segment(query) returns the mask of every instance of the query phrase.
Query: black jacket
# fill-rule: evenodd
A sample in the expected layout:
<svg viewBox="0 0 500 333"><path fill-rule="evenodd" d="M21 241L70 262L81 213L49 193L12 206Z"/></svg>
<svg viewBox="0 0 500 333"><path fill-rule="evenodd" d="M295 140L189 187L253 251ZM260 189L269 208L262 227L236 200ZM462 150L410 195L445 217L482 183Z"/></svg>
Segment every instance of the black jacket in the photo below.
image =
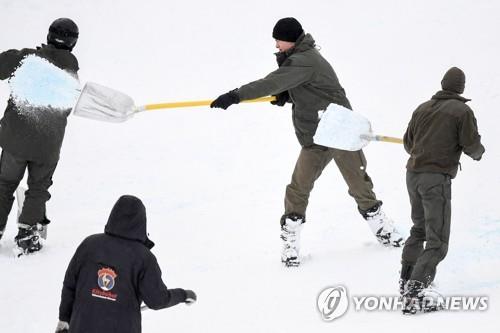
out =
<svg viewBox="0 0 500 333"><path fill-rule="evenodd" d="M131 196L122 196L114 206L103 234L97 234L87 237L78 248L67 269L63 286L58 319L69 322L71 333L96 333L100 332L115 333L141 332L141 315L140 308L142 300L150 309L159 309L173 306L186 300L186 292L182 289L167 289L161 278L161 271L156 259L149 249L154 245L147 237L145 208L140 200Z"/></svg>
<svg viewBox="0 0 500 333"><path fill-rule="evenodd" d="M431 100L420 105L413 114L404 137L404 147L410 155L407 165L408 170L414 172L425 172L449 174L452 178L456 176L462 152L478 161L486 150L481 143L481 137L478 132L477 121L471 108L464 103L470 101L456 93L442 90L435 94Z"/></svg>
<svg viewBox="0 0 500 333"><path fill-rule="evenodd" d="M31 161L48 162L54 162L58 161L67 122L67 118L72 110L56 111L49 107L35 108L29 112L20 112L18 108L26 108L26 106L19 106L10 98L3 118L0 122L0 146L14 156ZM34 49L10 50L0 53L0 81L10 78L22 61L27 55L34 54L45 59L60 68L68 71L76 76L79 68L77 59L70 51L56 48L52 45L43 45ZM26 114L36 114L36 117L27 117Z"/></svg>

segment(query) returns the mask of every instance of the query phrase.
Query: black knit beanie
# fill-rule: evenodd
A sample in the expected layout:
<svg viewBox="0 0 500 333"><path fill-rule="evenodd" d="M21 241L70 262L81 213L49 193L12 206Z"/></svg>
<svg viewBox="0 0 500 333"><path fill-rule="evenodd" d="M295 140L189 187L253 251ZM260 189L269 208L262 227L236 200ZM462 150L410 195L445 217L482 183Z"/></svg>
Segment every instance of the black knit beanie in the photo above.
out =
<svg viewBox="0 0 500 333"><path fill-rule="evenodd" d="M460 94L464 93L465 83L465 76L464 72L460 69L456 67L451 67L445 74L441 82L442 89L448 91L454 92Z"/></svg>
<svg viewBox="0 0 500 333"><path fill-rule="evenodd" d="M283 18L279 20L276 24L273 29L273 33L272 35L274 39L283 41L292 42L296 42L300 35L304 32L301 25L295 18L291 17L286 17L288 18Z"/></svg>

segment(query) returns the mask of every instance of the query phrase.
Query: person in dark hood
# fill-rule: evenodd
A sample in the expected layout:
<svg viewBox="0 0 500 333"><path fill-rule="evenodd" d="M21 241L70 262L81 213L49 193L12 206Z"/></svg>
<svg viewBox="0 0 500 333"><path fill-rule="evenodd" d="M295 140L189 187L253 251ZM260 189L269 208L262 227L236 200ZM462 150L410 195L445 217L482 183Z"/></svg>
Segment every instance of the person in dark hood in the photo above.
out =
<svg viewBox="0 0 500 333"><path fill-rule="evenodd" d="M2 237L14 199L13 195L23 177L26 169L28 173L28 189L25 193L25 200L18 221L19 232L15 238L20 254L32 253L38 251L43 247L39 237L45 234L46 225L50 222L46 216L46 203L51 197L48 190L52 183L52 177L57 166L68 117L72 108L62 110L47 106L40 107L28 105L23 101L17 101L11 94L3 117L0 121L0 144L2 151L0 162L0 238ZM42 58L59 68L68 72L77 79L77 73L79 69L78 62L72 51L76 44L79 34L78 26L70 18L59 18L50 25L46 43L34 49L28 48L19 50L13 49L0 53L0 80L10 79L25 58L32 55Z"/></svg>
<svg viewBox="0 0 500 333"><path fill-rule="evenodd" d="M315 182L329 163L333 160L337 166L349 188L348 192L357 203L358 209L379 242L385 245L399 247L405 242L394 226L392 220L387 217L381 208L382 204L373 191L373 183L366 171L367 162L362 151L347 151L316 145L313 140L319 121L318 112L326 109L329 104L334 103L351 109L351 106L333 68L319 52L312 36L304 31L301 25L295 18L287 17L279 20L274 26L272 35L276 42L276 57L279 68L261 79L247 84L220 96L212 102L211 107L225 109L242 101L272 95L276 96L276 100L270 103L283 107L286 103L292 103L292 119L298 141L302 147L293 172L291 182L286 189L284 213L280 220L281 230L281 238L284 242L281 259L286 266L296 266L300 264L299 249L299 237L302 226L306 219L306 210L311 192Z"/></svg>
<svg viewBox="0 0 500 333"><path fill-rule="evenodd" d="M405 304L404 313L414 313L421 310L428 311L422 295L425 288L429 287L435 278L437 266L447 255L450 232L451 214L451 181L457 174L460 158L463 152L474 160L479 161L485 151L478 130L477 123L473 111L466 103L470 100L461 96L465 87L465 74L460 68L452 67L445 74L441 82L442 90L438 92L428 101L420 105L413 113L404 137L404 148L410 155L407 165L406 181L411 205L411 216L413 223L409 237L403 249L400 283L400 292L404 298Z"/></svg>
<svg viewBox="0 0 500 333"><path fill-rule="evenodd" d="M146 209L139 198L129 195L124 195L118 199L111 212L104 233L89 236L80 244L69 264L64 279L59 310L59 321L55 332L69 332L73 333L102 332L141 333L141 305L143 301L148 308L158 310L182 303L193 304L198 297L192 290L176 289L168 289L162 280L162 273L155 257L151 251L154 244L148 237L146 223Z"/></svg>

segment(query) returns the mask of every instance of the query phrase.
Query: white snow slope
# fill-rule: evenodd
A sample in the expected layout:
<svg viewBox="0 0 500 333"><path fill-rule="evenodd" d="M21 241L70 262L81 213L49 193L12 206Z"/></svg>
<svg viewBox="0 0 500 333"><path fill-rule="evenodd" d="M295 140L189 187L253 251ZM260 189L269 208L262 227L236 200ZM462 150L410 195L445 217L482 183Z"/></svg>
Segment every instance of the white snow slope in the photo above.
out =
<svg viewBox="0 0 500 333"><path fill-rule="evenodd" d="M500 28L500 2L492 0L304 1L220 1L0 0L0 50L28 47L44 42L50 21L58 17L71 17L79 24L81 37L74 51L81 63L80 82L94 81L131 94L138 104L211 98L259 78L276 68L271 30L278 18L295 15L321 46L321 53L332 63L354 107L370 119L376 133L401 137L414 109L439 89L442 76L451 65L463 68L467 76L466 97L471 98L487 153L479 164L463 157L461 170L453 185L453 219L449 254L438 269L437 284L444 295L489 295L491 308L485 312L444 312L407 318L397 311L355 312L352 306L346 315L331 322L323 322L316 308L316 297L326 286L345 285L351 295L396 295L401 250L379 247L359 214L335 165L328 166L312 193L301 246L310 257L299 269L283 269L279 260L280 245L278 220L282 213L283 195L300 148L292 130L290 107L280 108L269 104L235 105L226 111L197 108L158 111L138 115L123 124L104 123L71 116L48 207L51 222L47 246L38 255L17 259L11 254L16 230L14 208L0 246L0 332L49 332L55 329L62 280L68 261L83 238L102 231L112 205L121 194L137 194L147 205L149 231L168 286L190 288L198 292L199 302L191 307L182 306L143 313L143 332L330 332L342 329L351 332L384 332L395 330L408 332L469 331L496 332L499 326L500 272L500 221L497 195L499 186L498 115L500 77L498 32ZM365 150L377 194L384 202L385 210L407 234L411 224L405 181L406 154L400 145L372 142ZM0 96L2 110L10 92L4 83Z"/></svg>

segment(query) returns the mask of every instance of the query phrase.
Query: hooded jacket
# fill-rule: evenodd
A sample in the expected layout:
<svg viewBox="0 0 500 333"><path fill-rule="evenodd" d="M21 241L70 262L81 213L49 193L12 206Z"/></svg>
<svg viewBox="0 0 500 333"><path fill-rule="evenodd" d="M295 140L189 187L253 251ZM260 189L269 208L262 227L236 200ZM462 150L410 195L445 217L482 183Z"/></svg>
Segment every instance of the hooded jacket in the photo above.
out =
<svg viewBox="0 0 500 333"><path fill-rule="evenodd" d="M147 238L145 208L140 200L132 196L122 196L113 208L105 228L105 233L90 236L81 243L68 266L63 284L59 314L59 320L69 322L71 333L111 332L128 333L141 333L141 301L152 309L159 309L173 306L186 300L186 292L182 289L167 289L161 278L162 273L155 257L150 250L154 243Z"/></svg>
<svg viewBox="0 0 500 333"><path fill-rule="evenodd" d="M292 111L292 118L296 135L301 145L305 147L313 145L313 137L316 131L319 121L318 111L323 110L331 103L338 104L351 109L351 106L333 68L321 55L315 47L315 42L311 34L302 34L296 42L294 47L283 53L276 53L279 68L262 79L244 85L238 89L239 100L245 100L257 98L269 95L275 95L287 91L293 104Z"/></svg>
<svg viewBox="0 0 500 333"><path fill-rule="evenodd" d="M407 170L414 172L442 173L450 175L452 179L456 176L462 151L475 160L480 160L485 149L481 143L481 137L478 132L477 123L471 108L465 104L469 100L452 91L444 90L438 92L428 101L420 105L413 114L404 137L404 146L410 157L407 163Z"/></svg>
<svg viewBox="0 0 500 333"><path fill-rule="evenodd" d="M72 109L62 110L55 110L49 107L30 107L29 112L20 112L22 108L27 108L27 106L17 105L12 97L8 101L4 116L0 121L0 146L7 151L17 157L31 161L54 163L58 161L67 123L67 119ZM77 59L70 51L56 48L52 45L43 45L34 49L10 50L0 53L0 81L10 78L22 61L27 55L34 54L49 61L56 66L76 76L79 68ZM30 117L26 114L32 114L37 116Z"/></svg>

